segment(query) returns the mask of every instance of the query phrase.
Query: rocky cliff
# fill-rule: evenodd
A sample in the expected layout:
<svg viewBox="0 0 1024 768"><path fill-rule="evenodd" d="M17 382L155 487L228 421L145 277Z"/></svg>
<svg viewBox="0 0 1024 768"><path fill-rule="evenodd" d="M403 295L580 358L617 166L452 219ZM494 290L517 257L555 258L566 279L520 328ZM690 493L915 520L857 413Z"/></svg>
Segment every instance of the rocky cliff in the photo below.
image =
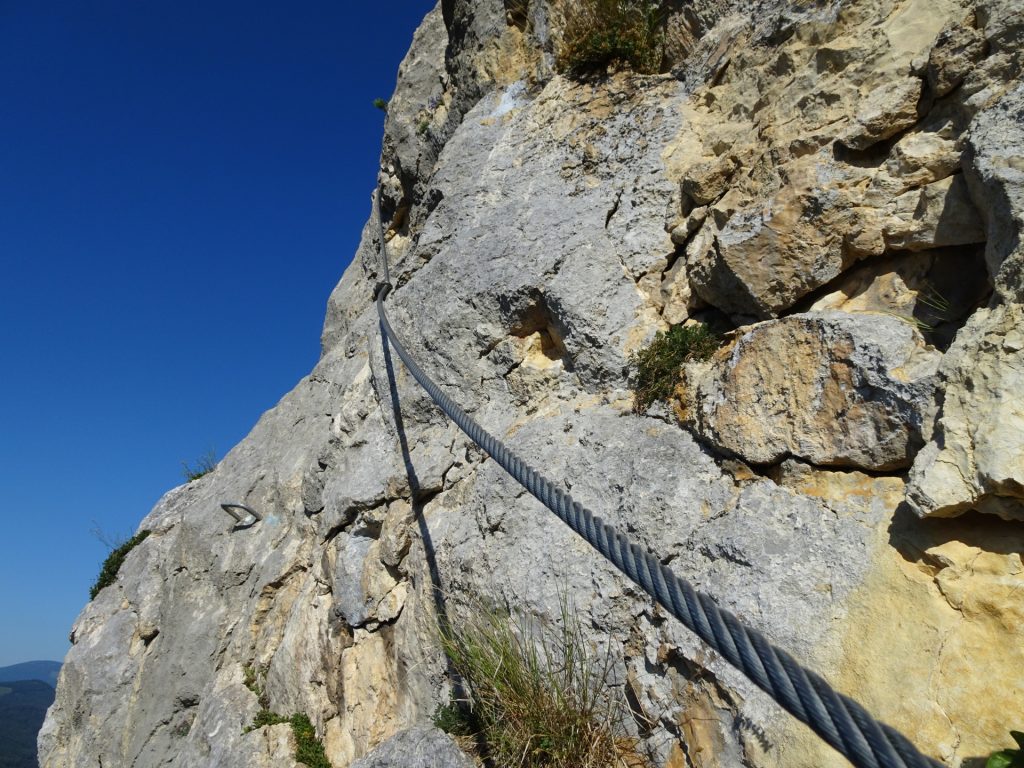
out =
<svg viewBox="0 0 1024 768"><path fill-rule="evenodd" d="M624 69L579 81L555 71L569 7L555 0L444 0L424 20L401 68L386 122L380 182L395 290L388 300L391 319L426 369L483 425L728 608L948 766L972 766L1024 725L1024 221L1024 14L1016 0L705 0L671 4L661 74L639 75ZM350 766L392 735L425 723L452 694L434 621L440 606L457 622L471 594L532 617L556 617L567 593L590 641L612 655L611 685L629 705L628 727L656 767L829 766L846 763L663 612L519 488L442 416L382 343L370 294L380 273L372 214L357 254L329 301L321 361L210 474L167 494L139 526L152 532L78 619L39 746L43 766L281 766L296 761L287 724L245 731L261 708L309 715L335 768ZM727 342L709 361L687 363L671 403L634 413L627 361L659 331L682 321L707 321ZM249 528L231 527L219 504L242 501L264 517Z"/></svg>

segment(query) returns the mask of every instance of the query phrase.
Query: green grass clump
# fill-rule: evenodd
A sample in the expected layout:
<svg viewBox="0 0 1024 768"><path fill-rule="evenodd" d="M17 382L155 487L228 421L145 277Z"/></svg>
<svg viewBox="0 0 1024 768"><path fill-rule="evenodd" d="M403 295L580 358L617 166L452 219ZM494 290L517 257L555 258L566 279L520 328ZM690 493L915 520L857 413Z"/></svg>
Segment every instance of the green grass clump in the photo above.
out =
<svg viewBox="0 0 1024 768"><path fill-rule="evenodd" d="M331 764L327 758L322 742L317 738L315 730L306 714L296 713L289 719L296 742L295 761L305 764L309 768L331 768Z"/></svg>
<svg viewBox="0 0 1024 768"><path fill-rule="evenodd" d="M638 73L651 74L660 71L664 53L664 30L665 14L661 3L653 0L568 0L565 10L565 22L556 59L557 69L577 78L603 73L612 65L627 66Z"/></svg>
<svg viewBox="0 0 1024 768"><path fill-rule="evenodd" d="M1011 749L1001 750L992 754L988 759L984 768L1024 768L1024 732L1016 731L1010 731L1011 736L1017 744L1019 748Z"/></svg>
<svg viewBox="0 0 1024 768"><path fill-rule="evenodd" d="M295 751L294 755L296 762L302 763L309 768L332 768L331 763L327 758L322 742L317 738L315 730L308 716L302 713L296 713L288 717L280 715L265 707L255 716L252 724L244 729L243 733L247 733L262 727L286 723L290 724L295 742ZM255 674L252 679L255 683Z"/></svg>
<svg viewBox="0 0 1024 768"><path fill-rule="evenodd" d="M263 693L262 689L258 681L259 674L257 668L251 665L246 665L243 669L243 684L252 692L261 698Z"/></svg>
<svg viewBox="0 0 1024 768"><path fill-rule="evenodd" d="M265 726L270 726L279 724L289 722L289 718L278 714L266 708L262 708L255 716L251 725L244 729L243 733L247 733Z"/></svg>
<svg viewBox="0 0 1024 768"><path fill-rule="evenodd" d="M140 543L151 533L147 530L142 530L130 539L112 550L104 562L96 581L90 590L90 599L94 599L102 589L114 582L127 554Z"/></svg>
<svg viewBox="0 0 1024 768"><path fill-rule="evenodd" d="M709 359L720 346L720 340L705 324L675 325L666 332L658 332L650 345L630 356L631 374L635 396L634 410L641 413L657 400L668 400L679 380L681 367L684 362Z"/></svg>
<svg viewBox="0 0 1024 768"><path fill-rule="evenodd" d="M465 684L469 700L440 708L434 722L456 735L475 735L492 764L509 768L611 768L647 766L647 761L637 752L635 740L622 736L620 708L608 694L609 656L597 654L585 640L578 620L564 603L559 627L547 627L484 608L475 608L467 622L441 632L441 641L453 667Z"/></svg>
<svg viewBox="0 0 1024 768"><path fill-rule="evenodd" d="M388 105L388 101L382 98L377 97L372 102L373 106L382 111L387 112Z"/></svg>
<svg viewBox="0 0 1024 768"><path fill-rule="evenodd" d="M269 708L269 701L262 681L265 677L265 669L251 665L246 665L243 669L243 683L251 692L255 694L261 707L265 710Z"/></svg>
<svg viewBox="0 0 1024 768"><path fill-rule="evenodd" d="M477 731L477 725L472 717L472 713L458 702L453 701L438 708L433 718L434 725L443 731L453 736L460 737L472 736Z"/></svg>

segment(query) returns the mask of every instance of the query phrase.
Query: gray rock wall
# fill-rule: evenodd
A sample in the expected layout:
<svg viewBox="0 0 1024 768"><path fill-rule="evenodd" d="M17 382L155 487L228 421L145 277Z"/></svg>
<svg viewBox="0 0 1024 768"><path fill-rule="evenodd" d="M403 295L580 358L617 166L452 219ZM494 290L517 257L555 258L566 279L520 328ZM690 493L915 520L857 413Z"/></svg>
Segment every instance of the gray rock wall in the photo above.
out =
<svg viewBox="0 0 1024 768"><path fill-rule="evenodd" d="M674 9L680 36L670 73L572 82L553 72L562 3L445 0L425 19L401 68L386 122L380 182L395 291L387 301L391 320L421 363L482 425L722 603L951 767L985 755L1024 722L1020 697L991 695L1024 687L1024 623L1018 595L1024 584L1024 442L1020 428L1021 12L1005 1L864 0L793 6L780 2L710 2ZM295 763L286 724L245 731L261 708L310 716L335 767L385 764L435 711L451 694L434 620L441 609L457 624L475 596L536 618L553 619L568 594L591 642L613 658L610 687L653 766L841 766L840 760L587 548L448 423L381 341L370 293L380 274L372 214L355 259L330 298L319 363L208 476L169 492L140 525L153 533L127 559L118 580L82 610L39 745L42 766L277 766ZM669 324L704 319L726 332L726 347L708 362L686 366L673 402L641 415L633 412L627 358ZM218 505L241 501L264 515L253 527L234 530Z"/></svg>

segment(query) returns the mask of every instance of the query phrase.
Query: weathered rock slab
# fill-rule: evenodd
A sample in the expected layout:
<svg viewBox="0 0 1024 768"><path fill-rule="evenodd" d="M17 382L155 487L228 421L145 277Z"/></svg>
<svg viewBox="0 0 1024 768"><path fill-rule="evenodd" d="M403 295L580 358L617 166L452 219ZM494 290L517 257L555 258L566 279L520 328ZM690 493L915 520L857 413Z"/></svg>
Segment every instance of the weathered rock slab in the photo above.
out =
<svg viewBox="0 0 1024 768"><path fill-rule="evenodd" d="M969 72L986 53L986 46L984 35L973 27L962 24L948 27L939 35L929 57L926 73L928 83L934 95L940 97L945 96L960 84Z"/></svg>

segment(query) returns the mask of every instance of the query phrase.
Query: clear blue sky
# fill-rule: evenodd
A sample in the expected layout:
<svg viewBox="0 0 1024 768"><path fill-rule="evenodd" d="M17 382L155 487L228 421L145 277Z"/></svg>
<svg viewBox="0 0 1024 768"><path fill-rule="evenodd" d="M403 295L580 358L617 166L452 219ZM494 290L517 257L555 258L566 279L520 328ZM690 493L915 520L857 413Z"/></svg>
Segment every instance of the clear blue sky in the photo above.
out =
<svg viewBox="0 0 1024 768"><path fill-rule="evenodd" d="M250 0L3 0L0 4L0 514L0 666L32 659L63 659L70 627L108 550L89 533L95 524L112 536L128 536L163 493L182 481L181 466L214 448L220 458L316 363L326 299L353 255L369 208L382 136L383 116L370 102L391 96L400 60L432 0L368 3Z"/></svg>

